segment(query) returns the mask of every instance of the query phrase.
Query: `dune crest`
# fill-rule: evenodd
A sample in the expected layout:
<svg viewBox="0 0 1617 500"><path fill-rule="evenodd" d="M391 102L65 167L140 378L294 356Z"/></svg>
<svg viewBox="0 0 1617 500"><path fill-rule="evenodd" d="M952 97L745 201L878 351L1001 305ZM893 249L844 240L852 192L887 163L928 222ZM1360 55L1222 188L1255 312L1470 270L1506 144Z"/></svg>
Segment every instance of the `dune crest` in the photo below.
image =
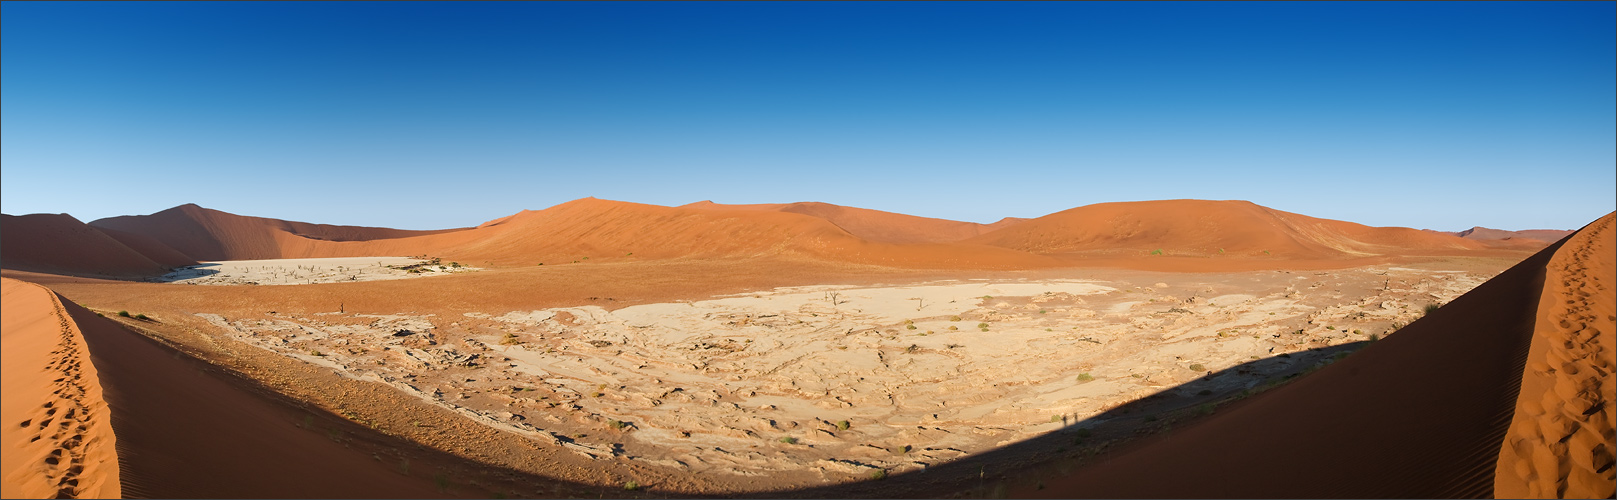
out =
<svg viewBox="0 0 1617 500"><path fill-rule="evenodd" d="M1617 319L1614 309L1613 273L1617 271L1617 236L1612 227L1614 215L1609 213L1569 238L1549 262L1533 338L1513 419L1499 455L1494 494L1501 498L1610 498L1617 490L1612 443L1615 435L1611 380Z"/></svg>
<svg viewBox="0 0 1617 500"><path fill-rule="evenodd" d="M456 232L464 229L418 231L383 228L318 224L237 215L187 204L144 216L123 216L100 219L90 222L90 226L146 235L191 258L200 261L286 258L287 247L297 240L331 242L371 241Z"/></svg>
<svg viewBox="0 0 1617 500"><path fill-rule="evenodd" d="M0 297L5 312L0 342L3 359L3 406L0 417L5 422L0 438L5 443L0 494L7 498L121 498L120 475L109 411L96 367L91 362L83 334L68 316L58 296L45 287L4 277L0 282Z"/></svg>

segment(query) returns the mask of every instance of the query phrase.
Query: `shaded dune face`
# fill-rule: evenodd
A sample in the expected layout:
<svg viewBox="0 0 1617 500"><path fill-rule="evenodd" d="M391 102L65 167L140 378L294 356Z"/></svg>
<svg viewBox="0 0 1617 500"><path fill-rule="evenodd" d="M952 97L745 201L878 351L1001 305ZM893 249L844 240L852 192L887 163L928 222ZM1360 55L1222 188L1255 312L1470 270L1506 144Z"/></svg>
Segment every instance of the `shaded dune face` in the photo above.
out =
<svg viewBox="0 0 1617 500"><path fill-rule="evenodd" d="M160 246L150 245L147 239L136 236L127 238L164 262L158 262L120 240L85 224L66 214L33 214L21 216L0 215L0 259L6 268L44 272L106 276L145 276L163 273L172 262L184 264L184 259L163 251Z"/></svg>

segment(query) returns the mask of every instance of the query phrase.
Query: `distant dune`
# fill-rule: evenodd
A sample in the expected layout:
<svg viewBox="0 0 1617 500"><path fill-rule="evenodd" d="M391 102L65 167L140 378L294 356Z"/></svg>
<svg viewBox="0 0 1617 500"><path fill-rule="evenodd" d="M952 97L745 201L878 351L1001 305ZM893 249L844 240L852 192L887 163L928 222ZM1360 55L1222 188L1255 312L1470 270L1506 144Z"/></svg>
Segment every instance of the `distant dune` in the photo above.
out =
<svg viewBox="0 0 1617 500"><path fill-rule="evenodd" d="M1478 226L1466 230L1455 232L1424 230L1432 233L1457 236L1466 239L1480 242L1491 247L1506 248L1536 248L1557 241L1574 232L1570 230L1559 230L1537 229L1516 231L1493 229Z"/></svg>
<svg viewBox="0 0 1617 500"><path fill-rule="evenodd" d="M1287 259L1330 259L1384 255L1452 253L1485 248L1482 244L1452 236L1396 227L1372 227L1348 222L1315 218L1268 208L1244 201L1168 200L1088 205L1036 218L966 241L1041 254L1073 254L1096 257L1143 256L1159 251L1164 255L1273 257Z"/></svg>
<svg viewBox="0 0 1617 500"><path fill-rule="evenodd" d="M427 231L323 225L240 216L187 204L147 216L125 216L93 221L90 226L105 229L156 261L175 262L175 252L196 260L430 255L490 267L584 262L779 257L908 268L963 269L1024 269L1092 265L1151 266L1153 257L1222 257L1217 261L1175 262L1176 270L1278 261L1325 264L1367 257L1464 254L1481 249L1531 250L1536 247L1486 245L1466 238L1406 228L1380 228L1283 212L1242 201L1177 200L1089 205L1033 219L1007 218L991 225L943 220L812 202L753 205L726 205L704 202L674 207L585 198L538 210L527 210L469 228Z"/></svg>
<svg viewBox="0 0 1617 500"><path fill-rule="evenodd" d="M1609 213L1563 243L1554 244L1407 327L1320 371L1273 390L1219 409L1213 416L1130 445L1072 473L1041 478L1046 488L1011 492L1012 496L1147 498L1391 497L1424 498L1549 496L1607 498L1613 494L1611 372L1614 327L1612 282L1613 216Z"/></svg>
<svg viewBox="0 0 1617 500"><path fill-rule="evenodd" d="M237 215L188 204L144 216L123 216L94 220L89 225L148 236L195 260L244 260L286 258L288 249L309 246L309 242L340 242L391 239L454 232L463 229L451 229L431 231L416 231L366 227L316 224Z"/></svg>
<svg viewBox="0 0 1617 500"><path fill-rule="evenodd" d="M31 214L22 216L0 215L0 262L5 268L63 274L130 277L160 274L170 267L195 263L163 251L159 245L153 246L148 240L137 235L124 235L124 241L106 234L66 214ZM123 242L131 242L163 260L158 262Z"/></svg>
<svg viewBox="0 0 1617 500"><path fill-rule="evenodd" d="M903 244L918 243L946 243L960 241L1010 226L1027 219L1005 218L992 224L985 224L921 217L895 213L815 202L803 202L784 204L724 205L707 200L680 206L686 208L717 210L756 210L794 213L812 216L826 220L853 235L871 242Z"/></svg>

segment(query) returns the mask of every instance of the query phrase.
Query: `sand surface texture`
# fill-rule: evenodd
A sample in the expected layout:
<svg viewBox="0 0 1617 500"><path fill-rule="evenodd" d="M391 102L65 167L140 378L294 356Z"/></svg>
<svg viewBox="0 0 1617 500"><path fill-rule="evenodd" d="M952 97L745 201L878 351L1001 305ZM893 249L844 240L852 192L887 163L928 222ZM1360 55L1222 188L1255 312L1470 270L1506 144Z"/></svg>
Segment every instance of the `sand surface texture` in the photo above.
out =
<svg viewBox="0 0 1617 500"><path fill-rule="evenodd" d="M0 354L3 358L3 404L0 408L0 440L4 445L0 496L7 498L115 498L121 496L118 461L109 413L96 367L91 363L83 335L68 316L56 294L42 286L10 279L0 279L0 301L4 308L3 326L0 330Z"/></svg>
<svg viewBox="0 0 1617 500"><path fill-rule="evenodd" d="M1325 360L1314 349L1380 337L1421 316L1424 305L1450 301L1488 278L1476 273L1376 267L1333 272L1266 272L1237 281L1185 276L1165 284L1155 272L1142 281L1108 280L941 281L902 286L825 286L791 287L699 301L643 304L610 310L598 305L519 311L470 311L455 315L320 313L234 316L200 313L224 335L356 378L383 382L487 425L594 459L627 459L683 471L745 476L795 472L834 482L865 479L872 470L918 470L1025 439L1099 423L1091 418L1119 404L1162 392L1189 404L1250 389L1281 373L1304 369ZM1243 369L1209 377L1209 373L1245 364Z"/></svg>
<svg viewBox="0 0 1617 500"><path fill-rule="evenodd" d="M1514 416L1499 457L1495 494L1502 498L1610 498L1617 490L1617 472L1613 471L1614 429L1612 374L1617 323L1613 273L1617 273L1617 235L1612 227L1612 214L1597 220L1569 239L1548 263L1543 295Z"/></svg>

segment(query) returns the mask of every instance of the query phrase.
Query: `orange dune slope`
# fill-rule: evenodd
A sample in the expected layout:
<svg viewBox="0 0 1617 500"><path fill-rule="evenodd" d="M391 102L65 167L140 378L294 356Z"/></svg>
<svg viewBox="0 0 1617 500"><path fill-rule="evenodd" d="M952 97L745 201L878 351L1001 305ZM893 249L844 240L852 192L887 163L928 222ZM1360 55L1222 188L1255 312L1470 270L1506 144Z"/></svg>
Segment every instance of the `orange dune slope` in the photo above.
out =
<svg viewBox="0 0 1617 500"><path fill-rule="evenodd" d="M1588 254L1585 244L1574 237L1554 244L1391 336L1300 380L1220 409L1217 413L1188 427L1158 434L1062 477L1044 478L1045 490L1013 491L1014 496L1120 498L1406 497L1406 498L1482 497L1521 491L1541 491L1568 476L1598 482L1584 473L1566 470L1591 464L1605 467L1602 487L1588 490L1596 496L1611 495L1610 447L1576 450L1596 457L1573 458L1571 468L1563 460L1536 461L1536 448L1545 442L1523 431L1525 453L1505 452L1507 429L1522 419L1517 396L1529 397L1522 370L1537 367L1527 362L1531 346L1549 334L1540 310L1548 302L1562 299L1546 295L1546 282L1559 282L1567 275L1550 265L1563 251ZM1612 431L1607 417L1584 417L1584 427L1564 424L1566 410L1585 411L1597 398L1584 381L1570 386L1579 389L1556 401L1572 400L1579 403L1553 407L1528 407L1528 425L1610 438ZM1532 463L1522 469L1539 490L1496 490L1496 469L1518 471L1518 456ZM1583 302L1612 304L1611 290L1580 286ZM1603 346L1611 346L1610 316L1580 332L1585 336L1603 335ZM1586 364L1583 373L1596 373L1600 364ZM1610 214L1590 226L1610 226ZM1610 415L1609 399L1596 415Z"/></svg>
<svg viewBox="0 0 1617 500"><path fill-rule="evenodd" d="M772 211L803 214L826 220L853 235L871 242L904 244L911 243L943 243L960 241L1010 226L1027 219L1005 218L992 224L983 224L914 216L896 213L816 202L803 202L783 204L728 205L705 201L680 206L686 208L713 210L749 210Z"/></svg>
<svg viewBox="0 0 1617 500"><path fill-rule="evenodd" d="M1546 281L1514 415L1499 456L1494 493L1501 498L1611 498L1617 490L1613 439L1617 439L1612 397L1614 386L1611 377L1617 356L1617 259L1617 228L1613 228L1613 215L1605 216L1568 239L1547 265Z"/></svg>
<svg viewBox="0 0 1617 500"><path fill-rule="evenodd" d="M587 257L597 260L618 260L782 256L903 267L949 267L960 266L990 268L1049 266L1051 262L1038 256L978 245L927 243L900 244L866 240L820 217L768 210L671 207L587 198L536 211L524 212L486 224L466 234L470 240L444 249L445 254L526 265L542 262L569 262ZM437 237L436 245L457 235Z"/></svg>
<svg viewBox="0 0 1617 500"><path fill-rule="evenodd" d="M1226 255L1310 259L1331 259L1387 255L1403 255L1460 252L1485 248L1482 244L1452 236L1399 227L1372 227L1348 222L1315 218L1268 208L1244 201L1168 200L1088 205L1036 218L966 241L1042 254L1077 254L1093 257L1120 257L1148 255L1159 250L1165 255Z"/></svg>
<svg viewBox="0 0 1617 500"><path fill-rule="evenodd" d="M95 220L88 225L147 236L198 261L289 258L284 248L306 242L340 242L391 239L454 232L462 229L416 231L366 227L316 224L237 215L188 204L144 216L122 216Z"/></svg>
<svg viewBox="0 0 1617 500"><path fill-rule="evenodd" d="M22 216L0 215L0 266L10 269L65 274L132 277L161 274L174 265L188 265L187 261L173 259L171 255L164 257L165 262L159 263L114 237L85 224L66 214L31 214ZM141 245L143 240L134 242Z"/></svg>
<svg viewBox="0 0 1617 500"><path fill-rule="evenodd" d="M396 467L298 424L310 411L243 385L242 381L97 315L36 284L0 278L3 296L4 426L0 436L4 441L4 497L280 498L432 498L446 495L424 477L403 475Z"/></svg>
<svg viewBox="0 0 1617 500"><path fill-rule="evenodd" d="M68 318L60 298L45 287L12 279L0 279L0 306L4 311L0 334L0 365L4 372L0 380L0 439L3 443L3 458L0 462L0 496L8 498L115 498L123 496L116 452L116 442L97 367L92 363L82 333Z"/></svg>

